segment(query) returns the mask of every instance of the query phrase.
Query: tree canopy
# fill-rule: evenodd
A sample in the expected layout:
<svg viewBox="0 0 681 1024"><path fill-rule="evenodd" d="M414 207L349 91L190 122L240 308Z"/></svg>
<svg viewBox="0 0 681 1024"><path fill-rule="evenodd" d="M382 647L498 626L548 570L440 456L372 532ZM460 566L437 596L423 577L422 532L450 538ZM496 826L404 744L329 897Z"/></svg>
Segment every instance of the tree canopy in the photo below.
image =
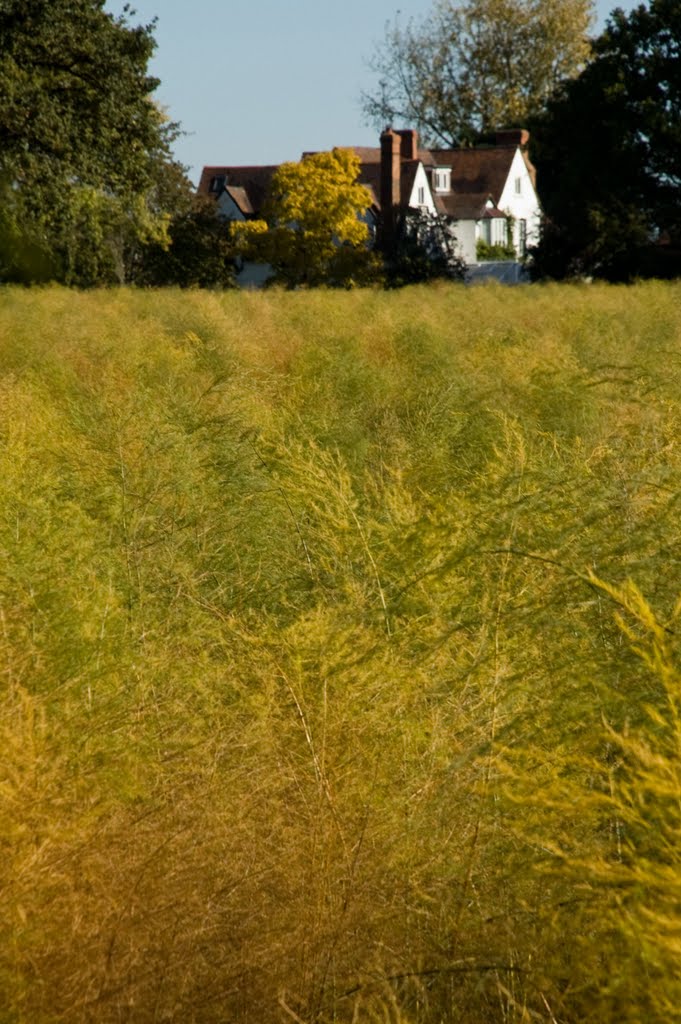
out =
<svg viewBox="0 0 681 1024"><path fill-rule="evenodd" d="M147 65L154 49L153 24L134 27L127 22L128 10L118 19L104 11L104 0L0 0L0 279L27 281L54 278L70 283L87 284L124 280L131 252L140 242L165 238L168 212L159 204L156 184L161 168L171 162L170 149L175 127L168 123L151 96L159 82L148 74Z"/></svg>
<svg viewBox="0 0 681 1024"><path fill-rule="evenodd" d="M651 0L649 7L641 5L627 14L617 9L611 16L603 34L594 43L594 57L578 78L563 85L543 116L532 125L532 156L538 171L538 185L547 220L541 243L534 255L534 275L559 278L587 274L619 282L637 276L677 276L681 271L681 9L678 0Z"/></svg>
<svg viewBox="0 0 681 1024"><path fill-rule="evenodd" d="M230 224L219 217L215 204L212 200L202 196L191 196L189 201L179 204L169 224L167 239L151 240L141 247L132 274L134 284L156 287L165 286L222 288L234 286L235 259Z"/></svg>
<svg viewBox="0 0 681 1024"><path fill-rule="evenodd" d="M370 234L365 215L373 200L369 190L357 182L360 166L358 157L350 150L336 149L309 155L299 162L281 164L273 176L262 219L235 225L237 247L244 258L270 264L275 280L290 287L323 285L344 286L365 282L376 274L379 263L368 247Z"/></svg>
<svg viewBox="0 0 681 1024"><path fill-rule="evenodd" d="M418 127L426 142L450 145L470 144L481 134L500 127L523 123L542 108L560 80L578 73L588 53L588 32L594 8L591 0L435 0L432 10L423 20L410 20L403 28L397 20L387 27L384 41L369 62L379 81L375 91L362 97L366 118L378 127L399 121Z"/></svg>

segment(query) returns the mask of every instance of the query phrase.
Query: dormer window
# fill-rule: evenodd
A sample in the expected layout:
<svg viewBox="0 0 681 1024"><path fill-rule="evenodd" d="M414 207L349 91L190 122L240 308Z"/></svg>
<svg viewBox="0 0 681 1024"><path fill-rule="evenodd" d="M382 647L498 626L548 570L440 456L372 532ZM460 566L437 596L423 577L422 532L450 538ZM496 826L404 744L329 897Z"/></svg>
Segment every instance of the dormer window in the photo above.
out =
<svg viewBox="0 0 681 1024"><path fill-rule="evenodd" d="M208 190L212 193L216 193L220 192L224 189L226 182L226 175L223 174L212 176Z"/></svg>
<svg viewBox="0 0 681 1024"><path fill-rule="evenodd" d="M451 169L447 167L440 167L433 170L433 187L436 192L449 192L451 189Z"/></svg>

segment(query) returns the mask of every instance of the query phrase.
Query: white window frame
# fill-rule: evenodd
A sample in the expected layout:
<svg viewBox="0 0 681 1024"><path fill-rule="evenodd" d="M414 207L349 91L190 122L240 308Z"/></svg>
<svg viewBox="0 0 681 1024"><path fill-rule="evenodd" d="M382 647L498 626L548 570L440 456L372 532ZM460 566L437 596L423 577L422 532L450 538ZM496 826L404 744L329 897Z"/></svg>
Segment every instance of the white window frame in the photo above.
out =
<svg viewBox="0 0 681 1024"><path fill-rule="evenodd" d="M440 192L447 192L451 190L451 172L449 168L441 168L434 169L433 174L433 186L435 191Z"/></svg>
<svg viewBox="0 0 681 1024"><path fill-rule="evenodd" d="M497 245L504 246L507 242L507 225L505 220L496 217L491 220L492 227L491 240L493 245Z"/></svg>

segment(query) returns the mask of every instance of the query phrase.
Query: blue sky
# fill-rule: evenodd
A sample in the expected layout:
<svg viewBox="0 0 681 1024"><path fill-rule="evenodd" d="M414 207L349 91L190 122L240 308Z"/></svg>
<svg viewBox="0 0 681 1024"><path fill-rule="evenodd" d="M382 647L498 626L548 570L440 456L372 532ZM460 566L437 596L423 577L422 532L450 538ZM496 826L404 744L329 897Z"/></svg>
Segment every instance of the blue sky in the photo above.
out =
<svg viewBox="0 0 681 1024"><path fill-rule="evenodd" d="M359 99L361 91L371 89L375 81L366 64L374 45L383 38L385 25L400 11L400 20L424 16L432 6L431 0L255 0L252 4L227 0L202 6L183 0L133 0L135 25L158 18L155 34L158 47L150 69L162 82L155 95L173 120L179 121L187 134L176 143L176 157L189 167L190 177L196 182L203 164L266 164L298 159L303 150L331 149L334 145L375 145L375 131L363 122ZM597 0L598 29L615 5L630 11L634 0ZM116 15L122 12L125 0L107 0L106 9Z"/></svg>

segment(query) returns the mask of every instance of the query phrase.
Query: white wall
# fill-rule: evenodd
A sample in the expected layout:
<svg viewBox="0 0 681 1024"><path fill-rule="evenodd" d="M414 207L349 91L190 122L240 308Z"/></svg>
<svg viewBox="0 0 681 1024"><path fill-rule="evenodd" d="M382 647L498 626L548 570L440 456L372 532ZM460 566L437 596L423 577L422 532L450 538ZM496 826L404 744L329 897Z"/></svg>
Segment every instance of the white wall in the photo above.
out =
<svg viewBox="0 0 681 1024"><path fill-rule="evenodd" d="M408 207L419 208L423 208L430 213L436 213L436 207L432 195L429 182L423 164L419 164L415 177L413 188L408 203ZM423 189L424 202L419 202L419 189Z"/></svg>
<svg viewBox="0 0 681 1024"><path fill-rule="evenodd" d="M472 220L459 220L455 222L454 231L457 241L458 253L466 264L472 264L477 262L476 251L476 221Z"/></svg>
<svg viewBox="0 0 681 1024"><path fill-rule="evenodd" d="M246 219L240 209L227 192L223 191L217 199L217 203L220 216L227 220L242 221Z"/></svg>
<svg viewBox="0 0 681 1024"><path fill-rule="evenodd" d="M541 220L541 211L538 198L534 188L530 174L520 149L516 149L508 179L497 206L505 213L509 213L514 219L514 245L518 251L520 236L519 220L525 220L527 227L527 245L535 245L539 240L539 236ZM520 179L520 194L516 190L516 180Z"/></svg>

